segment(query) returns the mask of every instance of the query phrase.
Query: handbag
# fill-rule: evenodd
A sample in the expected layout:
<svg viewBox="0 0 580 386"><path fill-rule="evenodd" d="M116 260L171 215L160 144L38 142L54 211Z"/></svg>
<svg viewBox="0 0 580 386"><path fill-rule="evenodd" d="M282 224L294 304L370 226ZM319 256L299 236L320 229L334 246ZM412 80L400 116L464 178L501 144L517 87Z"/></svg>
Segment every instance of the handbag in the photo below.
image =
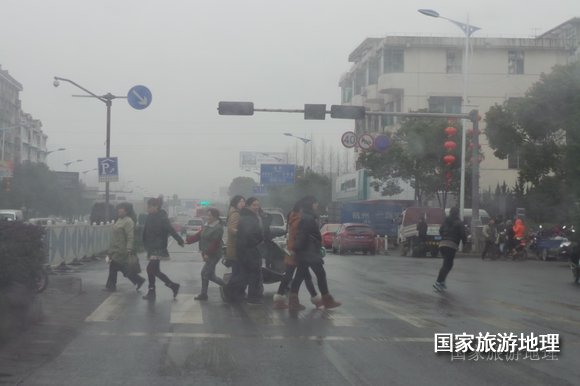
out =
<svg viewBox="0 0 580 386"><path fill-rule="evenodd" d="M128 273L133 274L137 274L141 273L141 269L139 259L137 255L138 254L132 253L128 255L127 262L127 269Z"/></svg>

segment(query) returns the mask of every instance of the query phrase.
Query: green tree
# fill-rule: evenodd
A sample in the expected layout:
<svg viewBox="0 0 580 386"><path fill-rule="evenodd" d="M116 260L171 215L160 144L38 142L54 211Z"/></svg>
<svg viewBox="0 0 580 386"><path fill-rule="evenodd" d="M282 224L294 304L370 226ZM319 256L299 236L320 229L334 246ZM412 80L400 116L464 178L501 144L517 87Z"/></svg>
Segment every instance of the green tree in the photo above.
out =
<svg viewBox="0 0 580 386"><path fill-rule="evenodd" d="M317 198L323 213L325 209L332 199L332 187L331 180L327 176L308 171L305 176L298 177L294 185L284 186L273 186L268 189L268 195L264 200L266 205L283 209L286 212L290 211L294 205L296 201L305 196L313 196Z"/></svg>
<svg viewBox="0 0 580 386"><path fill-rule="evenodd" d="M247 198L254 195L254 187L257 187L258 185L254 179L249 177L237 177L232 180L228 192L231 198L236 195L241 195Z"/></svg>
<svg viewBox="0 0 580 386"><path fill-rule="evenodd" d="M486 133L491 147L498 158L505 159L511 154L519 155L520 176L523 182L536 186L547 176L554 176L561 179L567 187L578 193L580 185L577 177L580 173L580 61L566 66L556 66L551 74L542 74L540 80L532 86L523 98L511 99L500 105L493 106L486 115L487 126Z"/></svg>
<svg viewBox="0 0 580 386"><path fill-rule="evenodd" d="M448 154L443 145L448 139L444 131L449 123L443 119L421 118L408 118L403 121L400 129L393 134L391 147L386 152L364 152L359 155L359 164L368 170L370 176L379 181L376 187L387 197L401 192L396 182L398 178L408 182L415 189L418 202L421 206L429 197L438 197L441 205L445 207L447 192L457 192L459 176L458 168L459 164L458 149L452 153L456 158L454 166L448 167L443 164L443 157ZM447 187L446 172L452 172L451 184ZM457 145L457 149L461 147L460 136L456 135L453 139Z"/></svg>
<svg viewBox="0 0 580 386"><path fill-rule="evenodd" d="M15 166L10 192L1 192L0 197L0 206L4 208L26 208L28 216L41 217L52 215L62 215L70 218L76 215L87 213L87 205L83 197L83 188L80 184L73 189L67 190L60 186L54 174L45 164L25 162Z"/></svg>
<svg viewBox="0 0 580 386"><path fill-rule="evenodd" d="M523 98L511 99L500 105L493 106L486 115L487 126L486 133L491 147L497 157L504 159L511 155L517 155L519 159L519 177L518 186L515 191L518 201L525 203L529 213L536 221L565 221L574 217L574 210L580 196L580 133L580 61L566 66L556 66L551 73L541 75L540 80L531 87Z"/></svg>

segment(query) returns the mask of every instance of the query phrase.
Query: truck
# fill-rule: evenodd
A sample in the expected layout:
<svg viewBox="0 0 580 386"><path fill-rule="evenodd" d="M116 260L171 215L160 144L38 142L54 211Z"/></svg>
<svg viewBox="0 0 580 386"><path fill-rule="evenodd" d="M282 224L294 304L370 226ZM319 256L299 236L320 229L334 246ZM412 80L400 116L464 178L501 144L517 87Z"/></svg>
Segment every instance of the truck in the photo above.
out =
<svg viewBox="0 0 580 386"><path fill-rule="evenodd" d="M336 203L331 203L328 209L328 223L360 223L369 225L379 237L388 237L391 243L396 242L398 233L397 221L404 209L413 203L405 201L383 200L371 200L367 201L359 201Z"/></svg>
<svg viewBox="0 0 580 386"><path fill-rule="evenodd" d="M445 211L441 208L415 207L409 207L403 211L399 222L398 235L398 242L401 248L401 253L404 257L410 254L413 257L424 257L428 252L433 257L437 257L439 252L439 242L441 238L439 230L445 219ZM417 228L420 218L425 218L427 225L427 234L425 240L420 240Z"/></svg>

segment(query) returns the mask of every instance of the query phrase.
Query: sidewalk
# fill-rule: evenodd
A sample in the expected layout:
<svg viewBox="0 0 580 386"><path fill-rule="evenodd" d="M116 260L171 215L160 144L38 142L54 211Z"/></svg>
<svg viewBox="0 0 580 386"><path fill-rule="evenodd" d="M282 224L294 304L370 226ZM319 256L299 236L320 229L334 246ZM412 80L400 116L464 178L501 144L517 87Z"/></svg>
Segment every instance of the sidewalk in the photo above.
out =
<svg viewBox="0 0 580 386"><path fill-rule="evenodd" d="M41 321L31 326L21 333L17 333L15 337L0 348L0 384L18 384L38 368L58 355L74 337L78 328L82 325L86 317L107 296L99 289L83 288L81 279L74 270L66 273L54 273L49 276L49 285L45 291L37 296L37 302L41 312Z"/></svg>

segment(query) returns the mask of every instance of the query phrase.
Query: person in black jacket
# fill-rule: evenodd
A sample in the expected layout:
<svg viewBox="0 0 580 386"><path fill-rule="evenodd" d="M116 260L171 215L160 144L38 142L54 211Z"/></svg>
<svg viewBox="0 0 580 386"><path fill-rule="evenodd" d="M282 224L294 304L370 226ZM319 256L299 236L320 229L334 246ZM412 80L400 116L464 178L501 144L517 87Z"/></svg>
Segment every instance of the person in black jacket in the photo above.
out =
<svg viewBox="0 0 580 386"><path fill-rule="evenodd" d="M337 302L329 293L322 252L322 238L319 227L317 215L319 204L315 197L307 196L301 200L302 204L301 209L302 216L298 226L294 248L295 256L297 264L297 271L291 285L289 300L289 310L303 310L305 307L300 304L298 295L299 289L306 276L309 274L309 267L314 272L317 278L319 290L322 296L322 305L327 309L338 307L342 304Z"/></svg>
<svg viewBox="0 0 580 386"><path fill-rule="evenodd" d="M167 249L169 235L171 235L178 243L182 248L184 245L184 240L176 232L171 225L166 212L161 209L162 205L162 198L151 198L148 202L148 214L143 232L143 242L149 261L147 268L147 272L149 281L149 289L147 295L142 298L146 300L155 300L156 296L155 287L156 277L161 280L173 291L174 299L179 291L180 285L171 281L160 269L160 260L169 258L169 253Z"/></svg>
<svg viewBox="0 0 580 386"><path fill-rule="evenodd" d="M260 214L261 212L260 202L257 198L251 197L246 200L246 207L240 211L240 219L237 232L236 251L239 264L239 274L231 278L228 284L228 289L233 301L239 301L241 292L248 286L248 293L247 302L251 304L262 304L261 283L261 275L262 255L259 247L263 243L265 235L264 220Z"/></svg>
<svg viewBox="0 0 580 386"><path fill-rule="evenodd" d="M456 253L460 242L466 243L467 238L464 225L460 218L459 212L459 208L455 207L450 209L450 215L446 218L439 231L442 238L439 244L439 248L443 257L443 264L440 270L437 280L433 286L438 292L447 289L445 282L447 277L453 266Z"/></svg>

